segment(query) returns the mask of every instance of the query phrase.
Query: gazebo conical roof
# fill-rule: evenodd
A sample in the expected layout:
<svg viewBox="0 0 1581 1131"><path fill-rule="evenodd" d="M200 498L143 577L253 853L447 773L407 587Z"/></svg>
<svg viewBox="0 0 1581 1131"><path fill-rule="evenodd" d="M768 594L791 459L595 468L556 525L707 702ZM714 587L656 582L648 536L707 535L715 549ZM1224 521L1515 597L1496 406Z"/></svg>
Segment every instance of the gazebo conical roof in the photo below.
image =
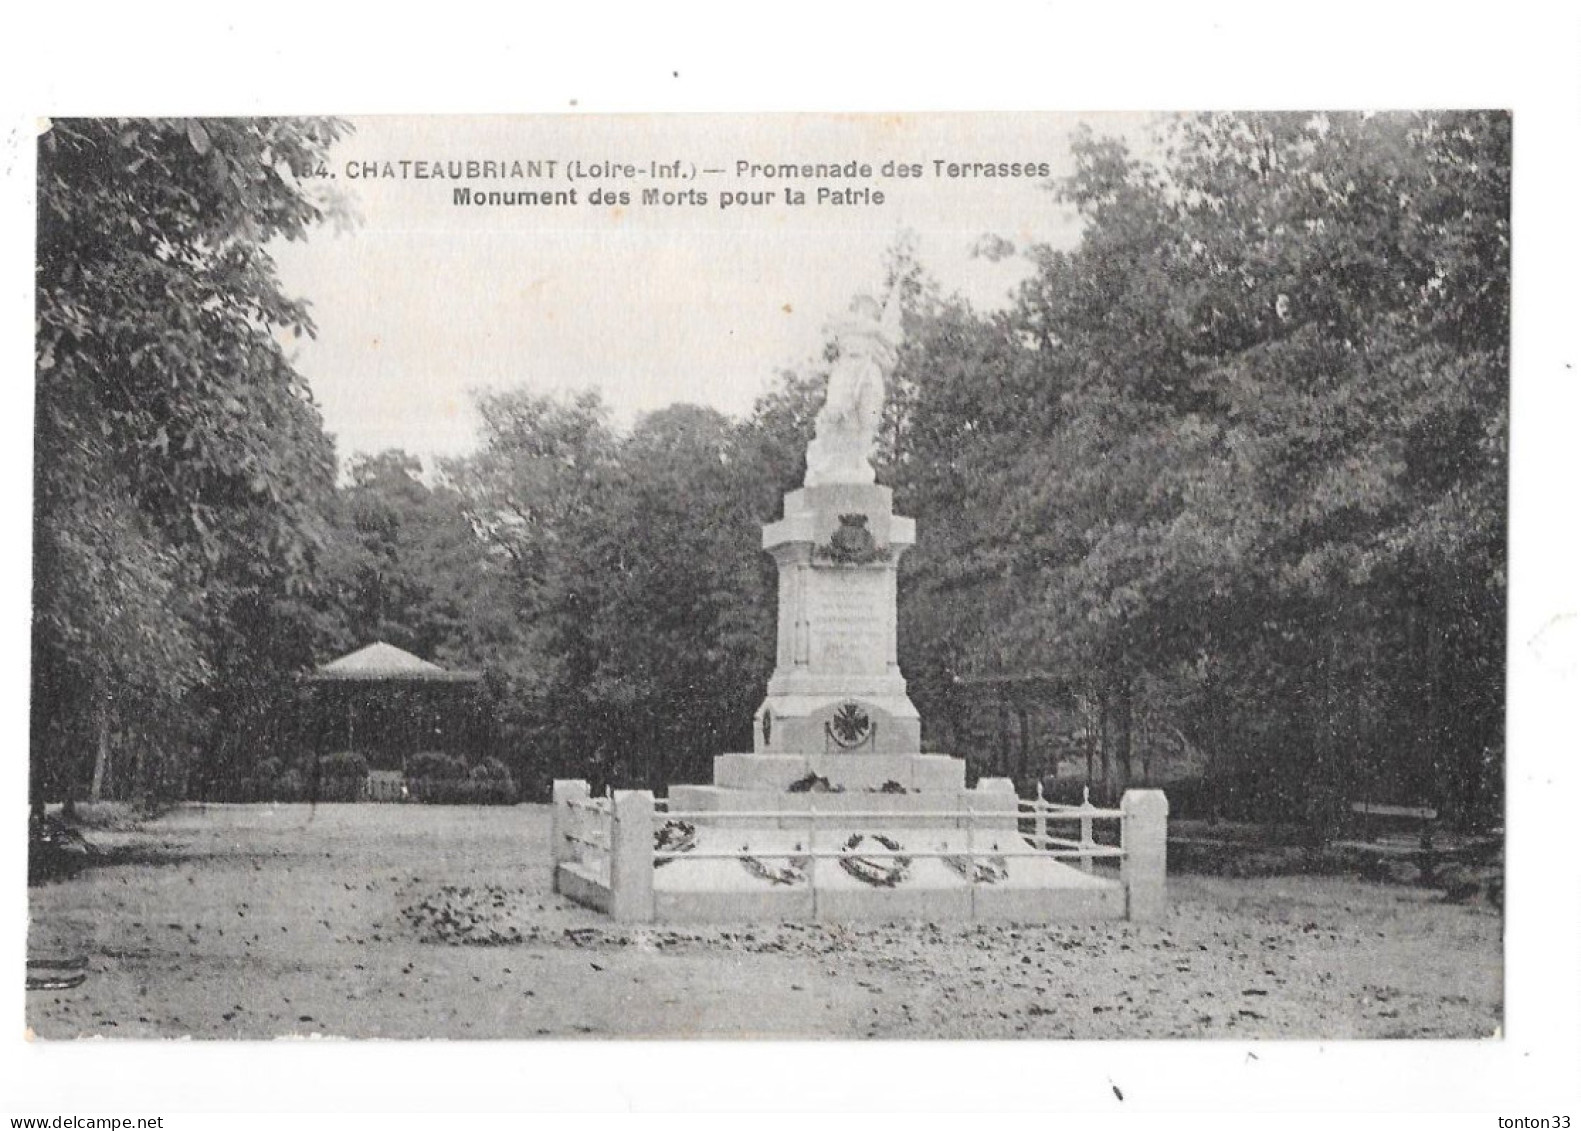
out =
<svg viewBox="0 0 1581 1131"><path fill-rule="evenodd" d="M480 673L468 671L452 671L382 641L378 641L318 667L307 678L313 681L414 682L475 682L482 678Z"/></svg>

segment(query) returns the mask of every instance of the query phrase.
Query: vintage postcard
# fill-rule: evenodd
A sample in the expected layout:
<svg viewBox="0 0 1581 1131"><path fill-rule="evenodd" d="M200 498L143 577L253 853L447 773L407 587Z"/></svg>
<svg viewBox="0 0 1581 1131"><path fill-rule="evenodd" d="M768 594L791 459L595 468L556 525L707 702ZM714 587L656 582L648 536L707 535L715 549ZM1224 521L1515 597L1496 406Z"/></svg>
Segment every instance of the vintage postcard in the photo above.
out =
<svg viewBox="0 0 1581 1131"><path fill-rule="evenodd" d="M50 119L38 131L27 1027L33 1038L270 1038L1489 1039L1502 1033L1512 117L1502 110L1312 111L1300 112Z"/></svg>

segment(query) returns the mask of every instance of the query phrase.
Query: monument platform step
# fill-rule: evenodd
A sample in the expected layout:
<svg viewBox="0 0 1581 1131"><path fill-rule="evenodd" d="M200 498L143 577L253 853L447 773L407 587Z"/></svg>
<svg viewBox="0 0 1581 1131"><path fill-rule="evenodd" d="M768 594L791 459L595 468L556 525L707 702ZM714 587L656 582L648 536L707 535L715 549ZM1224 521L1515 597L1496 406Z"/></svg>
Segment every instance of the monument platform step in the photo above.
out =
<svg viewBox="0 0 1581 1131"><path fill-rule="evenodd" d="M805 858L806 837L795 832L725 827L700 830L697 851L716 853L742 849L740 856L677 857L654 871L655 918L662 922L867 921L968 921L1083 922L1124 917L1126 892L1116 879L1090 875L1050 858L1009 855L999 860L995 882L968 881L964 856L956 860L935 856L909 857L893 887L878 886L853 876L836 858ZM965 833L899 824L872 831L919 851L966 850ZM978 861L992 860L991 845L973 837ZM1004 845L1010 853L1026 848L1012 835ZM837 843L831 836L818 842L820 850Z"/></svg>
<svg viewBox="0 0 1581 1131"><path fill-rule="evenodd" d="M830 785L850 791L880 790L888 781L913 792L960 791L965 789L965 759L936 754L744 754L725 754L715 758L715 785L726 789L759 789L784 792L795 782L814 774L827 779Z"/></svg>
<svg viewBox="0 0 1581 1131"><path fill-rule="evenodd" d="M668 798L669 812L692 814L685 819L699 825L807 830L811 813L822 815L820 837L833 836L835 814L852 814L850 832L876 824L904 821L915 827L959 829L974 824L979 830L999 828L1013 833L1017 819L1017 800L1013 792L955 789L901 794L864 791L790 793L777 789L742 789L697 785L671 785Z"/></svg>

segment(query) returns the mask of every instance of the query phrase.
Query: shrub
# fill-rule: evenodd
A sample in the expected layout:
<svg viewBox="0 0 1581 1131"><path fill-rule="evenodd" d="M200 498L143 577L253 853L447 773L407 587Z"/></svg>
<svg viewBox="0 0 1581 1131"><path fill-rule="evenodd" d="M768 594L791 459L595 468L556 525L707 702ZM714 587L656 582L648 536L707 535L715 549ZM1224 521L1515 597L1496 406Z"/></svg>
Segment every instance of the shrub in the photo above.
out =
<svg viewBox="0 0 1581 1131"><path fill-rule="evenodd" d="M493 757L469 768L463 761L435 752L424 752L411 756L406 763L406 782L411 800L432 804L514 804L517 799L517 787L508 767Z"/></svg>
<svg viewBox="0 0 1581 1131"><path fill-rule="evenodd" d="M275 781L270 800L282 802L294 802L304 800L307 792L302 776L296 768L286 768Z"/></svg>
<svg viewBox="0 0 1581 1131"><path fill-rule="evenodd" d="M408 786L412 797L420 802L432 804L514 804L516 800L515 782L508 777L502 780L468 777L463 779L408 779Z"/></svg>
<svg viewBox="0 0 1581 1131"><path fill-rule="evenodd" d="M322 759L319 766L318 800L329 802L349 802L361 800L368 769L366 761L361 755L354 752L345 751L330 754Z"/></svg>
<svg viewBox="0 0 1581 1131"><path fill-rule="evenodd" d="M406 760L405 773L408 779L456 780L465 776L465 768L462 762L439 752L426 751L414 754Z"/></svg>
<svg viewBox="0 0 1581 1131"><path fill-rule="evenodd" d="M474 781L492 781L509 782L512 776L508 768L499 759L491 758L472 767L468 776Z"/></svg>
<svg viewBox="0 0 1581 1131"><path fill-rule="evenodd" d="M367 762L363 756L353 751L344 751L331 754L323 758L320 767L320 774L322 779L354 779L359 780L366 777L368 770Z"/></svg>
<svg viewBox="0 0 1581 1131"><path fill-rule="evenodd" d="M317 800L323 802L357 802L363 800L363 779L344 777L331 778L325 777L320 780Z"/></svg>
<svg viewBox="0 0 1581 1131"><path fill-rule="evenodd" d="M266 757L257 762L246 775L221 784L212 799L238 803L261 803L298 802L307 800L313 772L312 755L308 755L305 767L275 756ZM327 757L321 771L321 782L330 780L332 776ZM360 784L361 778L354 776L349 779Z"/></svg>

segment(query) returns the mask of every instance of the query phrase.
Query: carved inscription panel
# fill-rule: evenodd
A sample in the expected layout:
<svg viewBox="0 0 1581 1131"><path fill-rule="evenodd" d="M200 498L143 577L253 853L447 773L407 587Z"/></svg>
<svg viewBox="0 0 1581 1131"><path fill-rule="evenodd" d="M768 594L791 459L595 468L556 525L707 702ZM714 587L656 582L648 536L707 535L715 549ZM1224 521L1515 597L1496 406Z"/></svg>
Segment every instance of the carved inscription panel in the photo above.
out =
<svg viewBox="0 0 1581 1131"><path fill-rule="evenodd" d="M811 662L814 670L882 671L887 663L894 626L893 590L887 570L830 569L809 571L805 606L811 641Z"/></svg>

